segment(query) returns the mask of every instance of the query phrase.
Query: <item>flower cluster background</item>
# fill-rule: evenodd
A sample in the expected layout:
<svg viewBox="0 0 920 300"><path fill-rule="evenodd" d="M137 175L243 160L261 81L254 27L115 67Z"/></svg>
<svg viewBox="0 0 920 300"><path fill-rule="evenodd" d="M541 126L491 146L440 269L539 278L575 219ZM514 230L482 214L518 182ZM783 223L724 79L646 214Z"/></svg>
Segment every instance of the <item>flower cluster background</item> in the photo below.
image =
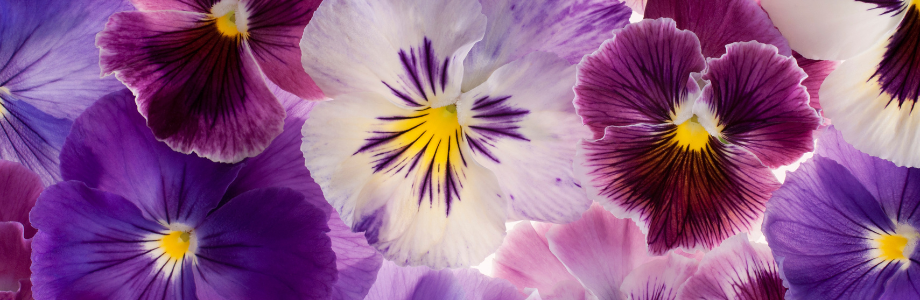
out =
<svg viewBox="0 0 920 300"><path fill-rule="evenodd" d="M920 299L920 107L920 0L0 0L0 300L89 299L602 299L663 300L694 299Z"/></svg>

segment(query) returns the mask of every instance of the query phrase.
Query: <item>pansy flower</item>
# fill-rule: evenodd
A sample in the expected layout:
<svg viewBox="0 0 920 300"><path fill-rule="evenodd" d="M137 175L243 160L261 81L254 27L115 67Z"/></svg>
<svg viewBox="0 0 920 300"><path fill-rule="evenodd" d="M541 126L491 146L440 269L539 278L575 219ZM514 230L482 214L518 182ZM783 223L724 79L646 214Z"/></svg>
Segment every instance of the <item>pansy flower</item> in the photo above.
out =
<svg viewBox="0 0 920 300"><path fill-rule="evenodd" d="M51 187L41 195L30 217L38 231L33 242L32 266L35 297L43 298L75 297L79 298L170 299L200 298L205 299L361 299L371 286L382 259L360 234L352 233L331 211L303 164L298 145L300 141L299 131L311 104L275 88L287 109L286 129L263 154L234 165L216 163L206 159L176 152L157 140L145 124L130 91L124 90L104 97L77 119L62 152L62 173L66 181Z"/></svg>
<svg viewBox="0 0 920 300"><path fill-rule="evenodd" d="M701 42L693 32L677 29L672 19L656 19L629 25L579 65L575 104L585 123L591 127L597 140L583 141L578 150L575 169L589 195L619 217L632 218L644 229L651 252L659 255L676 248L713 248L723 240L739 232L748 231L763 212L765 202L780 184L769 169L795 162L802 154L813 150L812 132L820 124L815 110L809 107L807 90L800 84L805 75L792 58L779 54L776 46L753 42L733 43L725 46L725 54L718 58L704 59L703 53L716 53L712 46L701 47Z"/></svg>
<svg viewBox="0 0 920 300"><path fill-rule="evenodd" d="M40 177L20 164L0 159L0 215L0 299L32 299L31 293L30 268L31 241L36 232L29 221L29 213L34 205L37 198L44 188Z"/></svg>
<svg viewBox="0 0 920 300"><path fill-rule="evenodd" d="M499 278L493 278L483 275L477 270L468 268L451 270L449 269L433 270L425 266L407 267L401 267L390 261L385 261L381 268L376 281L367 296L366 300L401 300L424 299L461 300L524 300L526 295L519 293L515 287L506 280ZM538 296L530 299L540 299Z"/></svg>
<svg viewBox="0 0 920 300"><path fill-rule="evenodd" d="M818 59L846 60L827 78L821 87L822 108L838 129L849 143L862 152L889 160L900 166L920 167L920 120L915 107L920 98L920 60L916 59L920 54L920 2L909 0L818 0L811 1L785 0L763 0L762 4L792 47L807 58Z"/></svg>
<svg viewBox="0 0 920 300"><path fill-rule="evenodd" d="M278 99L270 92L263 75L271 82L304 99L315 100L322 98L322 93L300 66L300 52L297 43L320 0L132 0L141 11L114 14L98 36L97 44L101 49L101 66L104 74L113 74L133 91L140 111L154 135L175 150L184 153L196 152L200 156L219 162L235 162L261 153L282 130L285 111Z"/></svg>
<svg viewBox="0 0 920 300"><path fill-rule="evenodd" d="M398 265L427 265L434 268L465 266L480 262L501 244L507 220L531 219L549 222L569 222L577 219L590 203L572 175L571 165L577 141L587 134L572 106L575 62L594 49L616 29L628 23L629 9L619 1L572 0L568 1L491 1L455 0L405 1L325 0L306 29L302 43L304 68L333 101L318 104L303 130L305 163L330 202L354 231L365 231L367 240Z"/></svg>
<svg viewBox="0 0 920 300"><path fill-rule="evenodd" d="M122 84L112 78L99 78L99 53L94 44L94 37L104 26L105 20L113 13L133 8L124 0L57 1L52 0L0 0L0 137L0 159L18 162L39 175L46 186L61 180L59 169L59 152L74 120L79 114L101 96L123 88Z"/></svg>
<svg viewBox="0 0 920 300"><path fill-rule="evenodd" d="M920 290L920 253L917 246L920 241L920 169L897 166L893 163L859 151L844 141L844 134L835 130L833 126L819 140L815 156L788 176L785 183L768 202L763 229L774 255L780 263L783 278L789 287L787 299L916 299Z"/></svg>

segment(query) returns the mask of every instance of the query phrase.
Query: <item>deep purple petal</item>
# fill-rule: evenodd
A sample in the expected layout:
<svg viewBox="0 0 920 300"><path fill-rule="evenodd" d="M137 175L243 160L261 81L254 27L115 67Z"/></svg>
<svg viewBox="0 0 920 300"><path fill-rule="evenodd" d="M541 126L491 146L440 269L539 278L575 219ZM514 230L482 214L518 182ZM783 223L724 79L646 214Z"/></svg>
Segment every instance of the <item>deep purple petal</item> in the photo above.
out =
<svg viewBox="0 0 920 300"><path fill-rule="evenodd" d="M159 263L154 251L144 247L150 236L166 229L163 225L145 218L140 210L129 201L117 195L89 188L80 182L67 181L48 188L39 198L31 215L32 224L39 230L33 240L32 267L35 299L98 299L102 298L121 299L190 299L194 297L194 288L191 275L182 265L173 262Z"/></svg>
<svg viewBox="0 0 920 300"><path fill-rule="evenodd" d="M307 100L320 100L324 98L323 92L316 85L301 65L301 52L299 44L304 33L304 29L312 17L313 13L320 4L321 0L245 0L240 4L245 4L248 14L248 36L247 41L257 62L265 76L283 89Z"/></svg>
<svg viewBox="0 0 920 300"><path fill-rule="evenodd" d="M87 186L119 195L136 204L150 220L184 223L193 227L202 220L207 212L218 204L227 187L236 176L239 166L215 163L203 158L176 152L163 143L157 141L145 124L143 117L138 113L132 93L126 89L102 98L75 121L73 129L62 151L62 173L65 180L76 180L84 182Z"/></svg>
<svg viewBox="0 0 920 300"><path fill-rule="evenodd" d="M688 279L696 272L698 264L696 260L679 255L675 253L670 253L665 257L656 259L648 262L640 266L628 274L619 289L627 295L627 299L634 300L677 300L679 290Z"/></svg>
<svg viewBox="0 0 920 300"><path fill-rule="evenodd" d="M195 231L198 239L198 250L195 254L196 263L194 272L198 295L202 299L224 299L229 298L252 299L321 299L329 297L333 284L336 280L335 255L331 248L330 238L326 234L329 230L326 213L305 201L302 194L288 188L266 188L246 192L234 198L211 214Z"/></svg>
<svg viewBox="0 0 920 300"><path fill-rule="evenodd" d="M748 241L747 235L740 234L726 240L717 248L706 254L700 263L697 273L687 281L680 290L679 299L732 299L755 300L782 300L787 290L784 286L776 263L768 246L761 244L753 244Z"/></svg>
<svg viewBox="0 0 920 300"><path fill-rule="evenodd" d="M31 240L24 239L22 224L17 222L0 222L0 299L7 299L7 296L11 297L21 293L26 287L21 285L21 281L28 281L31 274L30 268L31 262L30 256L31 252Z"/></svg>
<svg viewBox="0 0 920 300"><path fill-rule="evenodd" d="M575 88L576 97L574 103L578 113L598 138L602 138L606 125L625 126L637 123L664 123L670 121L680 105L693 99L688 96L699 88L689 80L691 72L699 72L704 69L705 63L699 49L699 42L693 33L676 29L675 24L671 19L641 21L616 32L616 37L604 43L598 51L586 57L579 66Z"/></svg>
<svg viewBox="0 0 920 300"><path fill-rule="evenodd" d="M525 288L537 288L542 295L548 294L569 292L573 295L585 295L585 289L579 284L577 280L556 257L551 251L544 231L535 230L529 221L524 221L515 226L505 239L502 245L495 254L494 263L494 276L508 280L517 287L519 291L523 293ZM564 282L574 282L579 287L574 291L555 289L560 286L564 286Z"/></svg>
<svg viewBox="0 0 920 300"><path fill-rule="evenodd" d="M43 184L48 185L53 184L61 180L59 154L67 134L73 123L71 119L57 118L43 112L26 102L18 100L11 96L0 91L0 130L5 138L0 140L0 158L20 163L39 175Z"/></svg>
<svg viewBox="0 0 920 300"><path fill-rule="evenodd" d="M589 196L619 217L633 218L642 227L647 228L647 240L652 253L661 254L678 247L689 249L696 247L712 248L736 233L749 230L754 221L759 218L770 195L779 185L774 175L751 154L736 146L723 144L711 135L698 150L681 145L676 135L677 126L668 124L655 126L641 124L627 127L608 126L603 140L582 142L577 155L575 168L588 192Z"/></svg>
<svg viewBox="0 0 920 300"><path fill-rule="evenodd" d="M474 45L464 62L463 90L467 91L486 81L492 72L504 65L535 51L541 51L553 53L572 64L578 63L584 56L593 52L607 39L613 36L611 32L628 24L630 10L623 2L598 0L549 1L503 0L501 1L482 1L482 11L488 20L485 37Z"/></svg>
<svg viewBox="0 0 920 300"><path fill-rule="evenodd" d="M628 219L618 219L598 205L593 205L579 220L568 224L555 226L546 233L551 251L584 286L600 299L615 299L623 296L619 288L627 274L635 268L649 260L648 247L645 242L645 236L636 224Z"/></svg>
<svg viewBox="0 0 920 300"><path fill-rule="evenodd" d="M751 152L766 166L774 168L795 162L805 153L813 150L814 144L812 133L820 123L820 119L809 105L807 89L799 83L807 76L790 57L778 55L775 47L754 42L730 44L726 54L720 58L709 60L707 71L702 78L711 82L703 90L695 111L705 110L714 115L722 138Z"/></svg>
<svg viewBox="0 0 920 300"><path fill-rule="evenodd" d="M17 222L23 225L24 238L30 238L35 235L36 229L31 226L29 220L29 212L34 206L37 198L44 188L38 175L34 173L17 163L0 160L0 208L0 222Z"/></svg>
<svg viewBox="0 0 920 300"><path fill-rule="evenodd" d="M220 2L220 0L131 0L132 4L140 10L143 11L166 10L173 10L194 12L203 13L209 13L214 4Z"/></svg>
<svg viewBox="0 0 920 300"><path fill-rule="evenodd" d="M884 283L901 270L904 263L881 260L870 253L874 250L870 242L877 234L895 233L896 226L871 194L847 169L830 159L818 155L801 165L798 170L788 175L784 184L769 202L765 216L763 231L783 274L783 279L790 289L786 297L794 299L876 299L884 290ZM916 263L910 262L910 269L920 268Z"/></svg>
<svg viewBox="0 0 920 300"><path fill-rule="evenodd" d="M113 15L105 30L100 33L97 43L101 49L101 64L105 74L113 73L136 94L140 112L147 118L147 124L158 138L184 154L193 152L218 162L235 162L259 154L282 131L284 112L283 108L267 87L249 48L240 36L225 36L218 30L215 19L203 14L168 11L153 12L126 12Z"/></svg>
<svg viewBox="0 0 920 300"><path fill-rule="evenodd" d="M762 9L757 1L751 0L647 0L644 17L648 19L669 18L675 20L678 28L691 31L696 34L700 41L702 52L705 57L719 57L726 52L726 46L735 42L755 41L776 46L781 54L789 57L792 53L786 40L774 26L766 12Z"/></svg>
<svg viewBox="0 0 920 300"><path fill-rule="evenodd" d="M371 300L399 300L432 299L457 300L464 299L464 292L455 275L448 269L436 271L425 266L409 267L401 267L390 261L385 261L378 274L378 279L372 287L366 299Z"/></svg>

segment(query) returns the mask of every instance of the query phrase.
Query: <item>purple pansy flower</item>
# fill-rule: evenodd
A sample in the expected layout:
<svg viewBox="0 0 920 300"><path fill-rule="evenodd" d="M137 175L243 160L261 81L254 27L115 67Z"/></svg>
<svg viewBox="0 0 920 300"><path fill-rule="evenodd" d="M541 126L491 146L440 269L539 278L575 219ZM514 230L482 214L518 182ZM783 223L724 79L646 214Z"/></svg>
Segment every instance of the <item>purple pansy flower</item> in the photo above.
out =
<svg viewBox="0 0 920 300"><path fill-rule="evenodd" d="M819 140L815 157L788 176L785 183L768 202L763 229L766 237L782 271L783 278L789 287L787 299L915 299L920 292L920 253L917 249L920 225L920 169L897 166L893 163L861 152L845 142L843 133L835 130L834 125Z"/></svg>
<svg viewBox="0 0 920 300"><path fill-rule="evenodd" d="M569 222L577 219L590 203L572 174L571 164L577 142L587 134L571 104L575 70L573 65L628 21L629 9L619 1L580 0L558 1L501 0L497 1L456 0L408 1L325 0L308 26L302 42L304 67L333 101L319 103L303 130L305 162L328 200L353 230L366 232L367 239L389 259L400 265L425 265L435 268L467 266L481 261L501 244L507 220L531 219L548 222Z"/></svg>
<svg viewBox="0 0 920 300"><path fill-rule="evenodd" d="M267 80L304 99L317 100L323 98L322 93L299 65L301 54L297 45L320 0L132 0L141 11L114 14L98 37L97 44L101 49L101 66L105 74L113 73L137 95L138 107L157 139L164 141L172 148L183 153L195 152L200 156L219 162L236 162L261 153L282 130L285 113L284 107L268 89Z"/></svg>
<svg viewBox="0 0 920 300"><path fill-rule="evenodd" d="M31 241L36 232L29 221L29 213L43 189L41 178L20 164L0 159L0 209L0 252L0 299L18 300L32 299L31 293L30 266Z"/></svg>
<svg viewBox="0 0 920 300"><path fill-rule="evenodd" d="M203 158L176 152L157 140L147 127L130 91L124 90L104 97L77 119L61 154L63 182L51 187L40 197L31 217L38 234L34 237L32 260L34 291L37 298L115 298L136 299L187 298L214 299L362 299L372 283L383 259L364 240L363 236L352 232L335 216L303 164L299 131L312 105L275 87L270 87L287 109L286 129L262 154L235 165L216 163Z"/></svg>
<svg viewBox="0 0 920 300"><path fill-rule="evenodd" d="M59 169L59 152L74 120L82 111L100 97L123 88L122 84L112 78L99 78L99 53L93 43L96 33L103 29L105 21L112 13L133 9L126 1L118 0L56 1L52 0L1 0L0 5L0 136L0 158L20 163L38 174L46 186L61 180Z"/></svg>
<svg viewBox="0 0 920 300"><path fill-rule="evenodd" d="M651 259L641 231L630 219L618 219L598 205L594 205L577 221L565 225L523 222L514 227L497 253L494 262L494 273L496 277L507 279L522 292L526 292L530 289L536 289L542 299L584 299L588 296L593 296L599 299L622 299L625 295L620 292L620 287L629 272Z"/></svg>
<svg viewBox="0 0 920 300"><path fill-rule="evenodd" d="M368 294L366 300L401 300L424 299L463 300L525 300L525 295L519 293L513 285L504 279L487 277L476 270L467 268L451 270L447 269L433 270L425 266L409 267L401 267L390 261L385 261L379 272L377 280Z"/></svg>
<svg viewBox="0 0 920 300"><path fill-rule="evenodd" d="M920 114L915 113L920 96L920 59L920 12L920 2L909 0L763 0L762 4L792 47L806 58L817 59L846 60L822 83L820 91L824 113L831 119L847 141L860 151L892 161L899 166L920 167Z"/></svg>
<svg viewBox="0 0 920 300"><path fill-rule="evenodd" d="M651 252L659 255L676 248L713 248L726 238L750 229L762 213L766 201L780 184L769 169L792 163L813 149L812 131L820 124L815 110L809 107L807 90L801 83L805 75L792 58L781 54L775 46L754 42L733 43L723 47L723 36L713 31L717 24L710 24L698 30L714 41L703 42L692 32L678 29L672 19L656 19L632 24L621 30L595 53L586 57L579 66L575 104L579 114L594 133L597 140L583 141L578 150L574 170L591 197L617 216L632 218L644 229ZM654 12L651 1L646 8L647 15ZM706 53L722 57L704 59ZM751 8L763 13L755 4Z"/></svg>

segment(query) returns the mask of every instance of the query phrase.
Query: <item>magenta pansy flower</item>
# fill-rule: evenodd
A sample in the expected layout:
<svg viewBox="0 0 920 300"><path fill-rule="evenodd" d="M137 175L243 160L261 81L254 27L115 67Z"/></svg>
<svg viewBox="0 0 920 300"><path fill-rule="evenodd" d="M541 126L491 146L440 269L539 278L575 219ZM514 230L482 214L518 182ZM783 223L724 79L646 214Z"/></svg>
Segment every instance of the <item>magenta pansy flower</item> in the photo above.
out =
<svg viewBox="0 0 920 300"><path fill-rule="evenodd" d="M53 0L0 0L0 136L0 159L18 162L39 175L46 186L62 180L59 170L59 153L74 119L85 109L101 96L122 89L123 85L113 78L100 78L99 52L94 45L94 37L104 26L106 20L112 13L133 9L126 1L118 0L57 1Z"/></svg>
<svg viewBox="0 0 920 300"><path fill-rule="evenodd" d="M588 136L572 106L575 64L628 21L629 9L620 1L572 0L565 1L389 0L324 0L305 31L302 44L304 68L333 101L319 103L303 129L305 162L330 203L354 231L364 231L369 242L397 265L426 265L435 269L475 265L501 245L506 221L526 219L560 223L574 221L590 204L573 176L571 167L577 141Z"/></svg>
<svg viewBox="0 0 920 300"><path fill-rule="evenodd" d="M261 153L282 130L285 110L266 84L267 80L304 99L318 100L323 98L322 93L300 66L301 54L297 45L320 0L190 0L133 0L140 11L119 13L112 16L105 28L98 36L97 43L101 50L101 66L104 74L113 74L135 93L139 110L156 137L178 152L194 153L214 161L233 163Z"/></svg>
<svg viewBox="0 0 920 300"><path fill-rule="evenodd" d="M36 232L29 221L29 213L43 189L41 177L20 164L0 159L0 208L0 262L0 299L32 299L31 293L30 268L31 262L30 258L32 238Z"/></svg>
<svg viewBox="0 0 920 300"><path fill-rule="evenodd" d="M50 187L40 197L30 217L38 230L33 243L33 287L36 298L217 299L362 299L370 288L383 258L366 243L362 235L350 232L323 199L319 188L311 179L298 147L300 140L299 131L312 104L271 86L287 112L285 130L262 154L238 164L224 164L177 152L155 138L146 125L130 91L124 90L104 97L77 119L62 152L62 174L66 181Z"/></svg>
<svg viewBox="0 0 920 300"><path fill-rule="evenodd" d="M703 27L692 32L676 28L682 21L668 19L644 20L620 30L595 53L586 57L579 66L575 104L579 114L594 133L595 140L582 141L578 151L574 168L589 196L619 217L634 219L646 233L651 253L662 254L674 248L713 248L726 238L748 230L761 215L766 201L780 184L769 169L792 163L813 149L812 131L819 125L819 117L809 105L807 90L801 83L805 76L792 57L782 55L787 50L758 42L740 42L723 45L733 28L724 35L718 33L724 26L704 18L693 23ZM749 16L761 28L771 23L755 3L746 8L757 11ZM743 11L737 1L724 7ZM651 1L646 8L646 15L653 13ZM782 39L771 35L763 40ZM720 55L716 58L705 58L704 55Z"/></svg>

